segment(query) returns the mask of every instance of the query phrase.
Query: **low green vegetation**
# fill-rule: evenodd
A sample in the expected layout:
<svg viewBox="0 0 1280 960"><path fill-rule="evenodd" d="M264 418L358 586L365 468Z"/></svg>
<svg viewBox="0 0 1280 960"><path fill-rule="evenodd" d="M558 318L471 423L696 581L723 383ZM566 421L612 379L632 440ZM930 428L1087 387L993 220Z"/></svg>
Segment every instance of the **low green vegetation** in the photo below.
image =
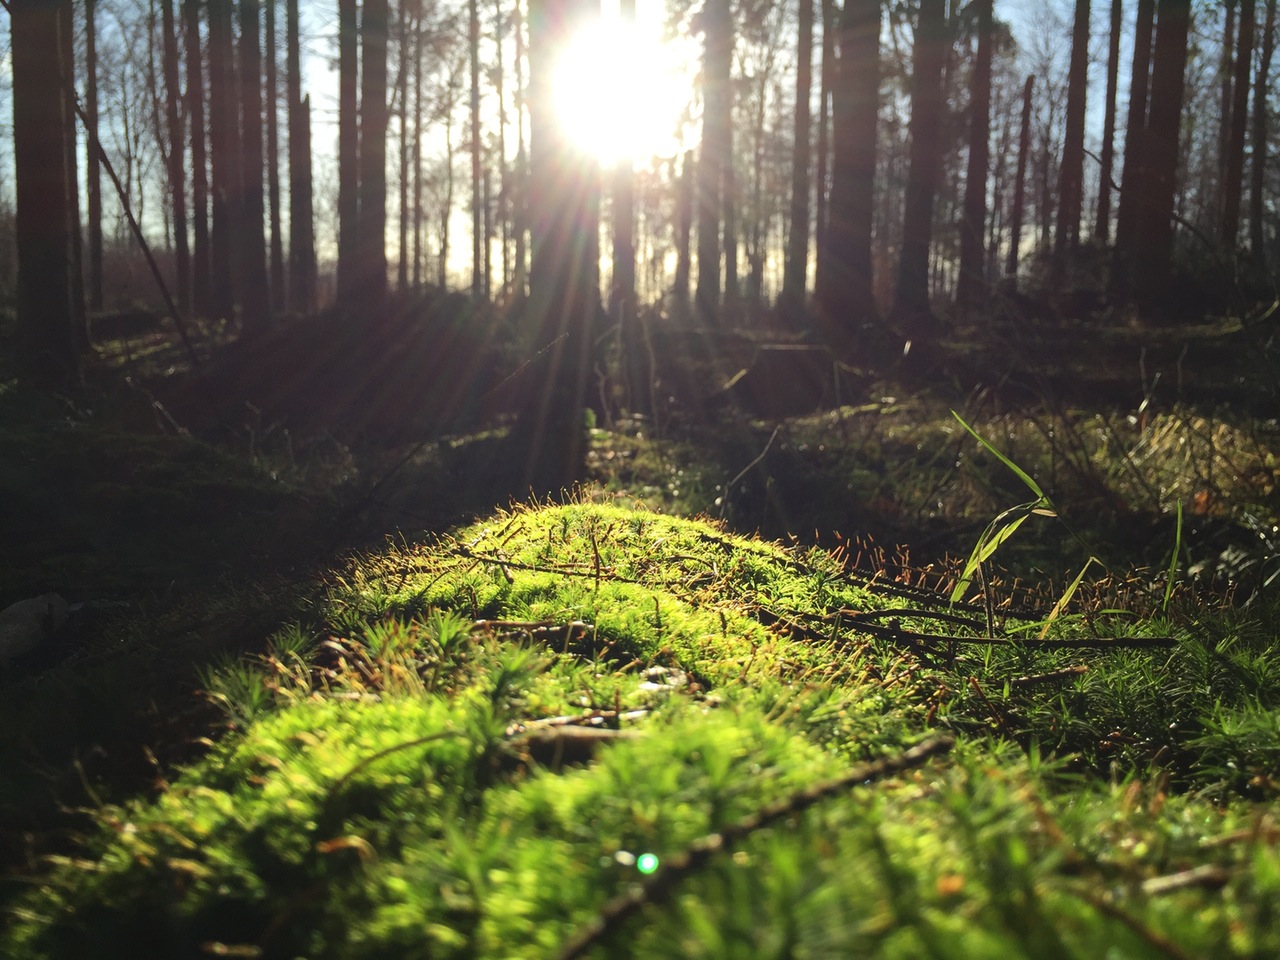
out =
<svg viewBox="0 0 1280 960"><path fill-rule="evenodd" d="M395 542L337 567L294 625L278 631L262 655L226 658L202 677L224 732L152 797L99 807L82 842L13 901L0 952L9 957L810 957L1265 957L1280 954L1280 777L1280 654L1265 596L1245 610L1172 602L1160 618L1148 591L1113 589L1136 604L1105 603L1099 586L1055 611L1018 609L986 582L958 603L900 581L891 570L859 571L839 555L738 537L715 525L583 497L571 504L513 508L424 543Z"/></svg>

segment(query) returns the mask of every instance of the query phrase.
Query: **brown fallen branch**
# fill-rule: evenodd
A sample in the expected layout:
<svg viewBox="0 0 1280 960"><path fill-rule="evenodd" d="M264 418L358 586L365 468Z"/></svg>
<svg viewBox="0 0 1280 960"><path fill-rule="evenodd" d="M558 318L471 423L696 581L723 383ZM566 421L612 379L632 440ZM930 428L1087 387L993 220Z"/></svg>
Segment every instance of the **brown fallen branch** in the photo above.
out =
<svg viewBox="0 0 1280 960"><path fill-rule="evenodd" d="M619 741L635 739L640 735L633 729L622 730L604 727L565 725L534 729L517 735L503 745L504 751L519 764L535 763L554 772L568 765L586 764L591 761L601 746Z"/></svg>
<svg viewBox="0 0 1280 960"><path fill-rule="evenodd" d="M1025 649L1133 649L1170 648L1177 645L1177 638L1170 636L1142 637L1100 637L1096 636L1074 637L1040 640L1020 640L1007 637L985 636L969 636L915 632L891 625L883 626L865 622L855 625L857 629L875 636L924 644L970 644L1015 646Z"/></svg>
<svg viewBox="0 0 1280 960"><path fill-rule="evenodd" d="M753 833L774 822L802 811L833 795L919 766L932 757L950 751L955 741L952 737L938 735L897 756L880 761L859 765L841 777L806 789L768 805L718 832L701 838L660 865L656 871L631 889L608 902L591 922L580 929L566 942L559 955L560 960L574 960L608 939L646 904L658 904L671 897L680 881L696 872L718 853L729 850Z"/></svg>
<svg viewBox="0 0 1280 960"><path fill-rule="evenodd" d="M1213 890L1221 889L1231 880L1231 873L1217 864L1204 864L1174 874L1151 878L1141 884L1142 893L1152 896L1156 896L1192 887L1197 887Z"/></svg>
<svg viewBox="0 0 1280 960"><path fill-rule="evenodd" d="M1087 673L1090 668L1086 665L1075 665L1055 671L1036 675L1029 675L1011 679L1009 683L1010 687L1017 689L1055 681L1071 679Z"/></svg>

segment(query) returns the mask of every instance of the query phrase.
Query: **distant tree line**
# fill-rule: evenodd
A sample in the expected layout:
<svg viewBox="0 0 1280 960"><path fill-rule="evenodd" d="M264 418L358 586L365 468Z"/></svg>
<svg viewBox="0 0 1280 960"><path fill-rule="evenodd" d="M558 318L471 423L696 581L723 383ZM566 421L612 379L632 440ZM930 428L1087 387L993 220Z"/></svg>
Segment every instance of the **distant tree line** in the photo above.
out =
<svg viewBox="0 0 1280 960"><path fill-rule="evenodd" d="M681 149L601 178L584 169L587 196L562 199L605 228L581 252L597 298L633 345L641 317L658 313L711 326L777 322L813 333L854 359L879 337L928 344L952 322L980 321L996 290L1070 285L1089 264L1113 299L1159 318L1179 283L1198 284L1233 308L1268 290L1276 256L1273 102L1276 0L1055 0L1014 21L998 0L669 0L669 29L698 38L703 52ZM14 199L0 182L0 257L20 255L16 300L31 350L65 368L85 345L84 312L103 309L133 242L125 213L139 223L183 317L228 321L250 336L280 318L329 304L371 310L393 289L460 284L478 301L526 304L538 266L539 209L560 188L538 180L536 137L552 51L575 21L598 11L590 0L376 0L193 0L11 0ZM306 43L333 57L338 69L336 143L317 152L304 61ZM470 266L456 235L460 210L469 214ZM561 26L540 33L535 13Z"/></svg>

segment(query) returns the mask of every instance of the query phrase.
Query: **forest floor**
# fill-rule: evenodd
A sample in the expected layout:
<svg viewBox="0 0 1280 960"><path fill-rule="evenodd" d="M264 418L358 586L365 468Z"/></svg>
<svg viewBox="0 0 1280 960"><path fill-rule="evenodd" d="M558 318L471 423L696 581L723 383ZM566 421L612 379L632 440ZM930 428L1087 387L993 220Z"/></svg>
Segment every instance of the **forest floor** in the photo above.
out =
<svg viewBox="0 0 1280 960"><path fill-rule="evenodd" d="M16 910L15 943L33 955L67 956L97 924L85 904L105 895L125 917L113 930L123 952L158 894L136 873L149 855L188 877L165 907L184 956L242 939L269 954L361 952L318 918L347 903L369 944L429 935L440 950L476 957L518 940L521 955L547 955L602 908L628 850L696 851L698 837L797 798L859 763L898 758L914 745L960 743L941 773L895 779L889 793L928 797L919 822L842 803L786 840L742 835L743 853L825 876L813 890L764 870L695 878L696 896L732 932L736 898L772 897L754 932L802 916L800 936L907 954L1038 953L1050 931L1073 930L1079 949L1120 937L1133 955L1264 955L1280 936L1261 907L1277 881L1280 654L1268 622L1280 596L1280 386L1272 316L1145 330L1113 317L1087 323L1012 322L955 337L905 389L891 368L838 367L793 337L650 330L650 417L621 414L622 387L600 379L587 482L568 508L494 513L522 499L508 428L539 368L517 363L501 318L468 319L459 300L405 304L373 331L331 317L221 346L209 335L203 371L191 372L171 334L104 322L87 390L77 397L36 396L10 371L0 384L0 499L7 511L0 605L56 590L74 605L68 625L37 651L0 668L1 909ZM380 816L414 817L398 786L421 755L402 757L365 784L377 810L326 811L322 775L399 748L405 730L466 729L470 754L428 760L457 797L538 782L534 768L563 777L565 764L507 739L569 714L623 734L628 711L679 730L684 745L610 745L550 835L656 764L689 769L694 780L650 785L657 826L631 808L603 821L575 856L603 842L614 865L583 872L550 852L475 860L517 882L478 879L432 826L415 856L461 878L429 903L387 892L422 882ZM213 785L235 804L253 804L228 780L246 759L276 755L280 763L318 763L292 834L322 813L364 829L345 836L341 869L276 849L264 862L251 849L268 821L226 823L228 873L189 853L112 847L123 814L199 844L212 828L163 810L164 799ZM812 905L855 893L814 861L828 826L887 880L910 876L912 893L877 894L857 923ZM729 933L692 928L687 904L627 947L645 957L670 924L683 931L679 954L730 955ZM1005 644L1043 631L1047 639L1120 635L1138 643L1111 651L962 644L995 631ZM310 760L275 745L339 720L357 734ZM510 820L549 815L526 790L494 821L463 819L469 847ZM523 525L532 532L468 566L481 581L453 582L459 552ZM937 909L972 919L965 950L943 950ZM724 649L697 617L712 614L747 639L747 648ZM548 871L567 878L562 900L518 893ZM662 528L659 517L706 516L761 543L702 526ZM1023 824L1022 853L982 824L991 815ZM369 698L413 715L329 717ZM946 604L979 544L989 553L950 612ZM602 583L625 593L631 580L654 592L600 607ZM573 622L617 648L604 670ZM948 842L926 850L910 837L945 820ZM1091 879L1124 886L1136 899L1079 893ZM443 651L459 632L477 645L474 658L450 659ZM737 757L733 770L703 769L697 750ZM1101 797L1070 812L1065 798L1084 783ZM642 604L657 610L657 636L631 622ZM358 841L376 845L385 867L350 873L367 858ZM483 927L503 913L552 926ZM667 605L694 619L661 635ZM100 858L102 885L84 883L86 857ZM669 788L701 812L672 814ZM551 752L597 748L549 736ZM1002 869L1026 886L1004 901ZM940 654L921 636L961 636ZM1111 816L1108 850L1088 839ZM844 630L860 638L846 651L830 645ZM1203 927L1195 936L1179 927L1179 910ZM409 634L377 634L392 615ZM725 556L694 559L721 537ZM224 899L248 912L228 926ZM652 573L634 552L667 559ZM580 579L596 594L562 593ZM1185 730L1169 735L1173 704Z"/></svg>

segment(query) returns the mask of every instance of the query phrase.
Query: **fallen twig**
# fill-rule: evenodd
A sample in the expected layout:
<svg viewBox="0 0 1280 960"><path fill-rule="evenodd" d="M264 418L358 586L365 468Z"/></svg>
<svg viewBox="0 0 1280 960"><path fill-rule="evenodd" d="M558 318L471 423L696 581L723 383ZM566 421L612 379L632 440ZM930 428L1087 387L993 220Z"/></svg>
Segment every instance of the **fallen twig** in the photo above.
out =
<svg viewBox="0 0 1280 960"><path fill-rule="evenodd" d="M566 942L559 955L560 960L574 960L612 936L627 920L647 904L661 902L671 896L679 882L699 869L717 853L728 850L754 832L776 821L804 810L829 797L857 786L880 780L920 765L932 757L950 751L955 741L949 736L937 736L895 757L876 762L859 765L843 776L801 791L768 805L718 832L701 838L659 866L656 871L631 889L608 902L592 921L578 931Z"/></svg>

